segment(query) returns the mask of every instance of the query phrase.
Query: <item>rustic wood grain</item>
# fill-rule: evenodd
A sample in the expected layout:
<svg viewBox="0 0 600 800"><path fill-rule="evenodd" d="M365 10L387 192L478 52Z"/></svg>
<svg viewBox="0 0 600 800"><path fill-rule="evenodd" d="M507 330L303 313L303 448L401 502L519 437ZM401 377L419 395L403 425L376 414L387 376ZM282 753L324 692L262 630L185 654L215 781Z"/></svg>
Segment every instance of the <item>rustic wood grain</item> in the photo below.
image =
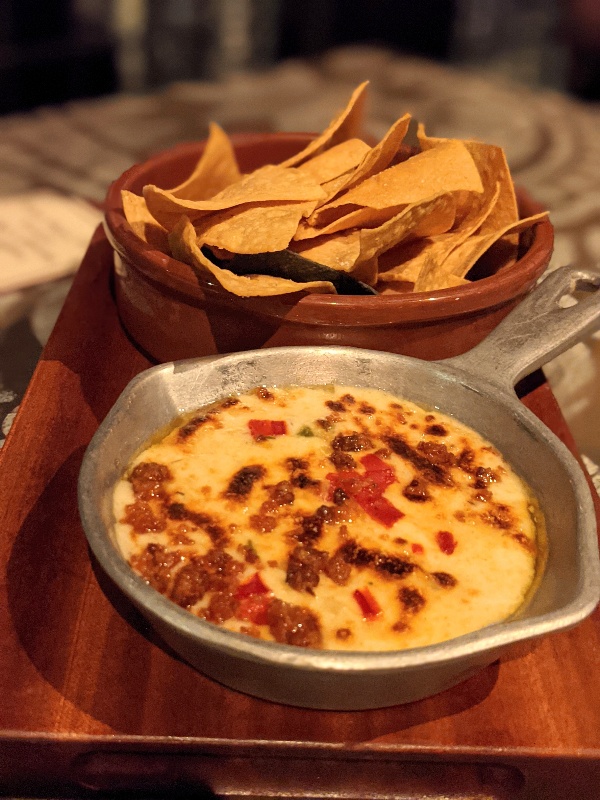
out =
<svg viewBox="0 0 600 800"><path fill-rule="evenodd" d="M157 643L145 622L105 579L91 559L78 518L75 486L84 450L99 423L129 380L150 363L123 334L110 290L111 252L101 229L95 235L0 457L0 690L0 790L80 791L82 786L110 789L179 784L208 787L221 796L259 796L274 791L285 774L290 796L383 797L396 785L408 799L435 790L448 797L468 797L484 787L488 797L595 797L600 771L600 620L598 612L575 629L515 648L508 656L450 691L409 705L364 712L326 712L286 707L244 696L203 677ZM525 395L524 402L573 449L572 438L547 385L541 382Z"/></svg>

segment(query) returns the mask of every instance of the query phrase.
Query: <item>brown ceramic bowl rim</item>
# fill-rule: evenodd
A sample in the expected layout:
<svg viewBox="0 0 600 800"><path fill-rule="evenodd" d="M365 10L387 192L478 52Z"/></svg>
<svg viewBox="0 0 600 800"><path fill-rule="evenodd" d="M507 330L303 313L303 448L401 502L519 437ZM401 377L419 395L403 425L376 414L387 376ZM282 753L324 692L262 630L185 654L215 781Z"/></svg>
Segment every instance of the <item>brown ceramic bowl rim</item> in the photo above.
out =
<svg viewBox="0 0 600 800"><path fill-rule="evenodd" d="M355 326L394 324L399 321L429 321L468 314L499 306L528 291L544 272L552 252L554 239L553 227L548 218L534 225L531 244L525 254L516 262L493 275L459 287L427 292L359 297L347 295L309 294L298 300L298 294L269 297L242 298L210 285L200 285L191 267L155 249L137 236L125 219L121 196L122 189L139 193L142 176L177 160L200 155L204 141L182 143L162 151L132 166L113 182L108 190L105 205L105 229L113 246L122 258L142 272L147 279L192 299L206 299L209 295L214 302L242 306L246 304L268 316L274 316L316 324L336 323ZM239 133L229 135L234 148L285 141L300 148L315 135L311 133ZM528 216L544 210L523 187L515 186L520 213Z"/></svg>

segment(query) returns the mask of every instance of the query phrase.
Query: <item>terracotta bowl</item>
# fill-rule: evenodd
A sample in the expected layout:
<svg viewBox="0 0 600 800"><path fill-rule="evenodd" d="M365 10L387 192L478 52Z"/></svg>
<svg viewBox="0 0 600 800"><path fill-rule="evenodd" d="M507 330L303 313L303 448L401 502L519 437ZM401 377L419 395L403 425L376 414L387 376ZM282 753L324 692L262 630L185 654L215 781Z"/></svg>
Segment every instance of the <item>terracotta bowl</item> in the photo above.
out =
<svg viewBox="0 0 600 800"><path fill-rule="evenodd" d="M481 341L535 285L549 263L553 247L553 227L547 220L522 235L518 262L465 286L425 293L378 296L301 295L259 298L241 298L209 286L200 286L190 267L153 249L136 236L125 220L121 200L122 188L141 195L143 186L152 183L166 189L179 183L191 172L205 145L201 142L178 145L130 168L111 185L106 198L105 230L115 252L115 293L122 324L138 346L158 362L282 345L341 345L388 351L430 360L460 355ZM301 149L313 135L308 133L238 134L232 137L241 171L250 171L266 163L277 163ZM526 217L543 209L521 188L517 192L521 216Z"/></svg>

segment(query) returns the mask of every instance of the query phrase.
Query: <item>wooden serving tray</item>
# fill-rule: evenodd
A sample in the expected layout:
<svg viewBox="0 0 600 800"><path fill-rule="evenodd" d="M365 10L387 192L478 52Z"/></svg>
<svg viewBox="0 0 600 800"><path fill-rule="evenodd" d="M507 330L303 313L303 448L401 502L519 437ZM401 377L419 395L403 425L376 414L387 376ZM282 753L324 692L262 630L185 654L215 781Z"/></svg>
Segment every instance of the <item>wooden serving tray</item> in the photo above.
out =
<svg viewBox="0 0 600 800"><path fill-rule="evenodd" d="M513 798L598 798L600 779L600 616L598 612L572 631L550 636L519 648L459 686L420 702L376 711L326 712L286 707L242 695L206 679L154 641L147 625L106 580L92 561L78 517L75 486L83 453L98 425L128 381L151 363L128 339L120 326L110 287L112 253L101 229L97 230L0 456L0 791L88 796L89 791L185 789L221 797L312 797L377 798L466 797ZM524 402L570 446L573 441L548 386L540 380L524 395Z"/></svg>

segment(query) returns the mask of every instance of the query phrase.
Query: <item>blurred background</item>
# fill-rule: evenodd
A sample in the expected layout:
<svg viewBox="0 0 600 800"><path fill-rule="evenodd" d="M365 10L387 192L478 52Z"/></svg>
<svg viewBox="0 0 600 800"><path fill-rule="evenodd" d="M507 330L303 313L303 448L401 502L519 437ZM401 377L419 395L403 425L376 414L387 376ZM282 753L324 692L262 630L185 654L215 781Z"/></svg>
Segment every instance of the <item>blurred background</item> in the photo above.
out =
<svg viewBox="0 0 600 800"><path fill-rule="evenodd" d="M141 92L180 80L221 78L234 71L261 70L283 60L316 55L337 46L353 43L384 45L394 50L488 73L496 72L527 85L559 89L585 100L600 100L600 0L376 0L42 0L0 0L0 114L87 97L95 97L119 91Z"/></svg>

